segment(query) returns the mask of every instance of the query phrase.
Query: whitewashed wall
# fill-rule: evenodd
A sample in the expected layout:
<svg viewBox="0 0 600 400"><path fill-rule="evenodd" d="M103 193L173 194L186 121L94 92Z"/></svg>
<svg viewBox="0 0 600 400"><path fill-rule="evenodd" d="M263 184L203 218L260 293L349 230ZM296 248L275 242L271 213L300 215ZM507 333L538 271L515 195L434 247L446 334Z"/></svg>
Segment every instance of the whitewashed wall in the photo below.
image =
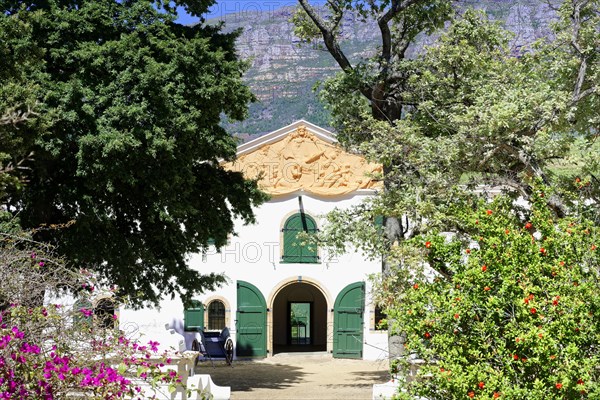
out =
<svg viewBox="0 0 600 400"><path fill-rule="evenodd" d="M192 255L189 260L190 266L202 273L223 272L229 279L229 283L218 290L196 297L206 305L206 299L215 296L223 297L228 301L231 333L235 341L236 289L236 280L248 281L260 289L270 308L269 298L277 287L286 281L302 279L320 283L332 307L338 294L346 285L359 281L365 281L367 285L367 293L371 293L367 275L381 271L381 263L377 261L367 261L360 253L352 252L330 260L327 254L320 250L321 264L281 264L281 229L287 217L299 211L298 196L302 196L303 211L314 217L320 227L322 223L319 217L336 208L346 208L359 203L367 196L371 195L373 191L361 191L348 195L324 198L300 192L290 195L278 197L255 209L257 224L244 226L240 223L236 227L236 236L232 236L228 245L218 253L212 248L205 255L199 254ZM121 326L131 329L138 329L150 337L157 337L165 335L165 324L183 318L183 306L179 298L162 300L160 309L148 309L138 310L122 309L120 316ZM376 332L372 330L371 321L374 309L367 295L364 320L365 324L363 354L365 359L384 359L387 355L387 332ZM187 335L188 346L194 335Z"/></svg>

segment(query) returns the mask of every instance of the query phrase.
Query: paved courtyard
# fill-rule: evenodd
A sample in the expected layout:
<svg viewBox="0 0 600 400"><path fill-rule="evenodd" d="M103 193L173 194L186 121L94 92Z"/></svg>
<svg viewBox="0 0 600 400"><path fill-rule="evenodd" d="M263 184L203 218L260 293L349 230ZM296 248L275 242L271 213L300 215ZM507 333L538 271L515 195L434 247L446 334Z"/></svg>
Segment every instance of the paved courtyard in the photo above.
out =
<svg viewBox="0 0 600 400"><path fill-rule="evenodd" d="M278 354L270 358L252 361L235 361L233 368L227 366L224 361L216 361L214 370L209 362L202 362L197 368L197 373L209 373L216 384L222 386L231 386L231 400L255 399L260 400L275 399L290 400L294 399L347 400L372 399L372 384L383 383L388 380L388 367L387 360L373 361L335 359L329 354L321 353L311 354L287 353L289 354Z"/></svg>

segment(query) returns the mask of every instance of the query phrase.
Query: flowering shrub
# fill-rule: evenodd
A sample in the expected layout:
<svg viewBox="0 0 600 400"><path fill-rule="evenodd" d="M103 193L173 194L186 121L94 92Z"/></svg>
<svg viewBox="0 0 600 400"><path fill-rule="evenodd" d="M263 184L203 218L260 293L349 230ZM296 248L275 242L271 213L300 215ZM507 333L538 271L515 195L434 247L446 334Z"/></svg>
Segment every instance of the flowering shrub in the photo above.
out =
<svg viewBox="0 0 600 400"><path fill-rule="evenodd" d="M539 191L531 209L517 212L511 199L499 196L491 203L483 203L457 210L457 222L463 233L449 237L435 234L416 238L412 243L435 270L444 272L427 278L423 275L404 291L403 297L388 309L390 320L397 320L393 328L405 335L406 358L400 363L403 368L408 368L407 358L416 357L426 361L413 382L403 382L403 391L397 395L401 398L413 398L418 395L431 399L599 399L600 353L600 299L599 295L600 239L597 225L578 217L556 218L545 202L544 193Z"/></svg>
<svg viewBox="0 0 600 400"><path fill-rule="evenodd" d="M3 233L0 237L0 263L4 276L0 283L0 399L60 399L75 396L94 399L151 398L154 394L144 393L140 384L145 381L147 387L165 387L167 391L173 391L181 380L174 370L165 370L165 366L171 362L167 354L158 354L158 343L151 340L145 345L126 337L124 333L110 327L104 328L96 322L105 315L96 315L95 310L80 305L89 304L98 286L91 275L85 272L75 273L64 267L60 261L52 256L51 248L29 242L26 237ZM69 303L66 299L74 297L79 300ZM33 245L37 246L36 250L30 251Z"/></svg>

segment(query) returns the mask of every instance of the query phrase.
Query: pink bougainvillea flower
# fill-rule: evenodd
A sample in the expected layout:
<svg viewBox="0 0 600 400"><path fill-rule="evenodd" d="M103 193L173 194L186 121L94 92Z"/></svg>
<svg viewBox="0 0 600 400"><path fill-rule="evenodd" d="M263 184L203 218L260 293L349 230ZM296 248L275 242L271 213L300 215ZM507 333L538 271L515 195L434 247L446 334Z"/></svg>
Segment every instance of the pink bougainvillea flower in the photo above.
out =
<svg viewBox="0 0 600 400"><path fill-rule="evenodd" d="M156 352L158 351L158 348L159 342L150 340L148 343L149 346L151 351Z"/></svg>
<svg viewBox="0 0 600 400"><path fill-rule="evenodd" d="M20 331L18 327L17 326L13 326L12 329L11 328L14 338L18 339L22 339L24 336L24 332Z"/></svg>
<svg viewBox="0 0 600 400"><path fill-rule="evenodd" d="M93 312L93 310L84 308L82 308L79 310L84 316L88 317L92 316Z"/></svg>

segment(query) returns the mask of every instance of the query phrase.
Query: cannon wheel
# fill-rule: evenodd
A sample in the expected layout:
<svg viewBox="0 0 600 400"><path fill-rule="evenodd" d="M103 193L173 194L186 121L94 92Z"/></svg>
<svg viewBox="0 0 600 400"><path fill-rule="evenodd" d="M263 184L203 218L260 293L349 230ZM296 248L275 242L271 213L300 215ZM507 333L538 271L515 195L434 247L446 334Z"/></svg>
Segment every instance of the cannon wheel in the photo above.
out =
<svg viewBox="0 0 600 400"><path fill-rule="evenodd" d="M227 338L224 345L225 357L227 364L232 366L234 346L233 341L231 338Z"/></svg>
<svg viewBox="0 0 600 400"><path fill-rule="evenodd" d="M194 339L192 343L191 350L194 351L199 352L201 351L201 347L200 344L197 339ZM194 370L197 366L199 361L200 354L197 354L199 355L195 358L194 365Z"/></svg>

